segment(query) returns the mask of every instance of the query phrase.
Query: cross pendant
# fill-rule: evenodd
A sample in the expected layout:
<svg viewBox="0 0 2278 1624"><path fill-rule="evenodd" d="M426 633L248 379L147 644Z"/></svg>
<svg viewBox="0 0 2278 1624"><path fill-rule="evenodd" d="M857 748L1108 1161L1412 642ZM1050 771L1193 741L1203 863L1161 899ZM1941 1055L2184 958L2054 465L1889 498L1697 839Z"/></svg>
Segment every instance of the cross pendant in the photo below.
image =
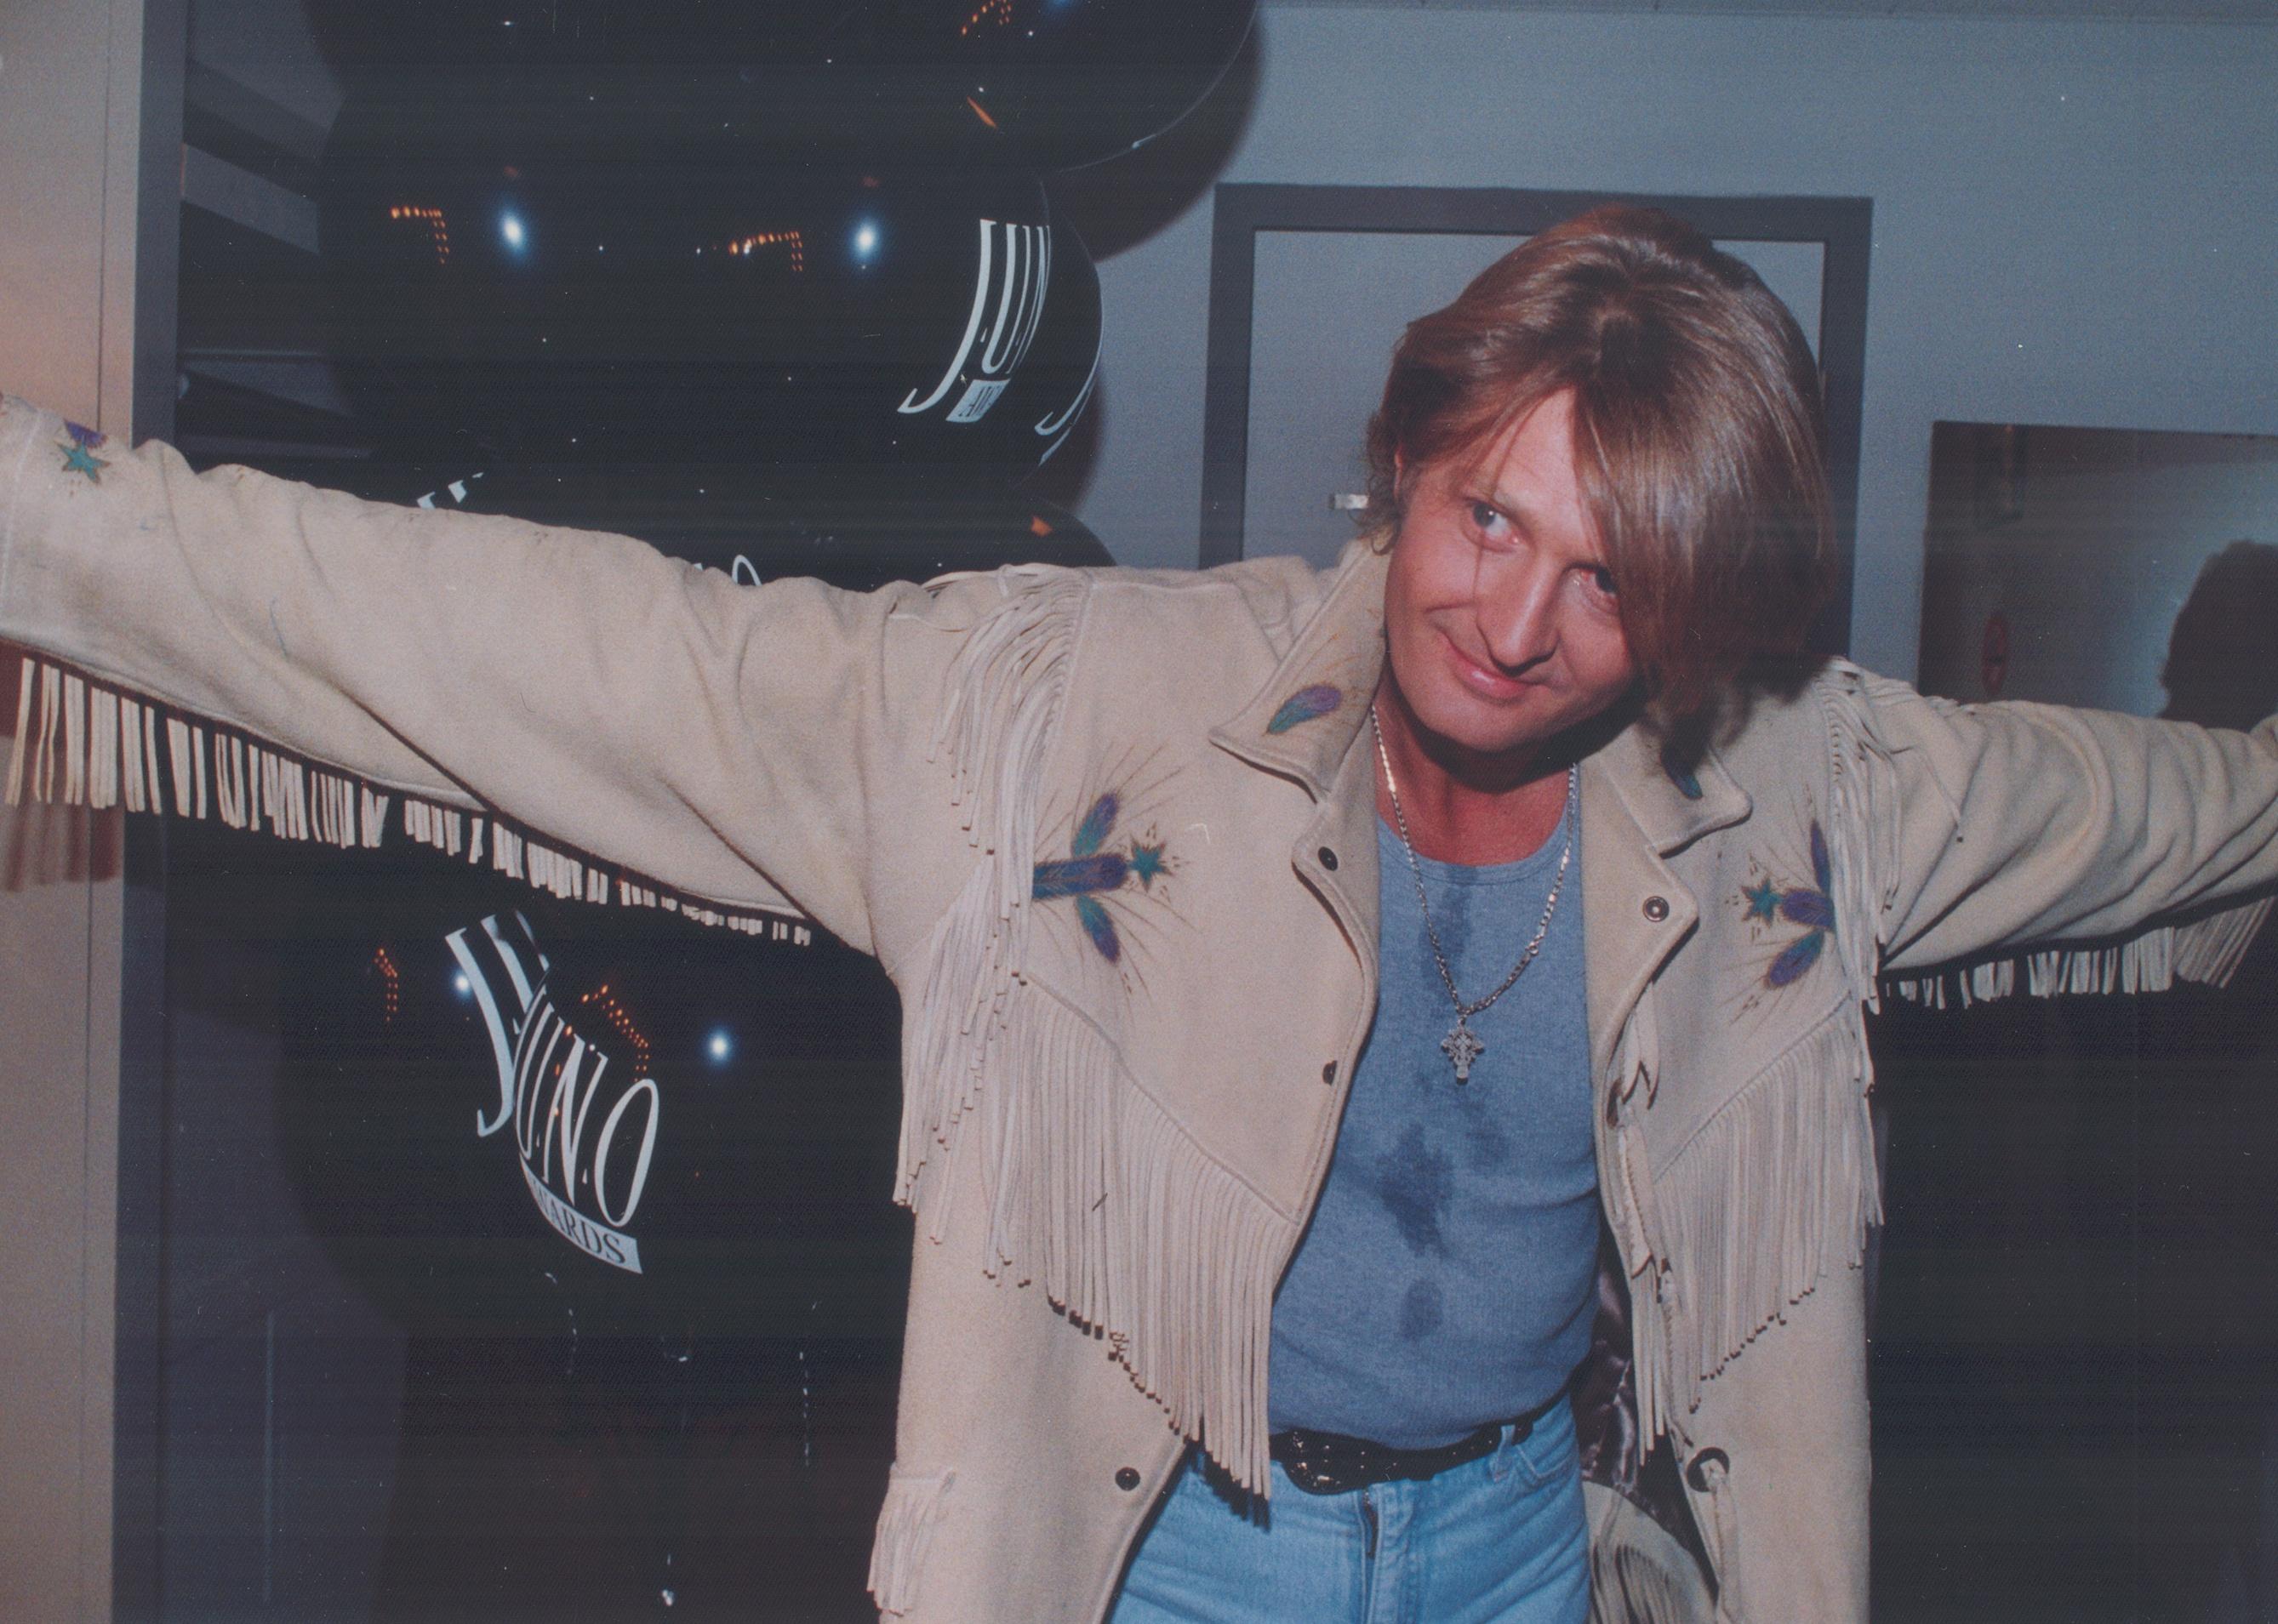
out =
<svg viewBox="0 0 2278 1624"><path fill-rule="evenodd" d="M1468 1083L1472 1064L1484 1052L1485 1045L1469 1028L1465 1021L1459 1017L1458 1023L1441 1041L1441 1047L1453 1063L1458 1085Z"/></svg>

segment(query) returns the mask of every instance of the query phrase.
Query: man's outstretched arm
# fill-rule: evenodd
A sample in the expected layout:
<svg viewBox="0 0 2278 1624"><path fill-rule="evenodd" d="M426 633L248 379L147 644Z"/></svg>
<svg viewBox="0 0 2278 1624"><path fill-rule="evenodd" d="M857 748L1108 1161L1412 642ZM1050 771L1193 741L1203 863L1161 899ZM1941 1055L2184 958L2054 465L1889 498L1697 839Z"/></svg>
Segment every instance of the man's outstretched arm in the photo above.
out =
<svg viewBox="0 0 2278 1624"><path fill-rule="evenodd" d="M873 949L872 892L931 846L922 825L954 822L950 766L931 760L953 667L971 629L1007 603L1014 586L992 576L852 595L801 579L754 587L669 559L632 539L487 517L371 503L227 467L200 477L167 446L121 447L18 400L0 399L0 633L86 675L403 795L495 813L692 896L734 908L795 905L852 943Z"/></svg>

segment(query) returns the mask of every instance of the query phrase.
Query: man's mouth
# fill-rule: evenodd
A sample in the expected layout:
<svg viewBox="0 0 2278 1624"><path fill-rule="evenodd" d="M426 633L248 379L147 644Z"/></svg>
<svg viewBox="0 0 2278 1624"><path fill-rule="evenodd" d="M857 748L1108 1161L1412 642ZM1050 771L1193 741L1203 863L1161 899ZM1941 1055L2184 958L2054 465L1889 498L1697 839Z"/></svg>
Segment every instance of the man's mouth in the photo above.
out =
<svg viewBox="0 0 2278 1624"><path fill-rule="evenodd" d="M1449 661L1459 682L1468 690L1487 699L1502 701L1512 699L1540 685L1537 680L1524 676L1511 676L1472 657L1445 632L1441 633Z"/></svg>

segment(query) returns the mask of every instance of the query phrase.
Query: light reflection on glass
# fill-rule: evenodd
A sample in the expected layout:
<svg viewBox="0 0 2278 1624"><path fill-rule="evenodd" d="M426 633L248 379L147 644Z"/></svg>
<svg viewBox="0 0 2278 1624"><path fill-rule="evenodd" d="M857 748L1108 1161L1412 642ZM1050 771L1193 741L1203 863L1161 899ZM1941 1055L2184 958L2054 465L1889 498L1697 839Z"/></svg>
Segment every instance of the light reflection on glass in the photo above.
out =
<svg viewBox="0 0 2278 1624"><path fill-rule="evenodd" d="M381 977L383 990L383 1024L391 1023L401 1008L400 972L387 947L384 943L376 949L372 960L372 966Z"/></svg>
<svg viewBox="0 0 2278 1624"><path fill-rule="evenodd" d="M428 230L439 263L448 263L450 252L449 237L447 220L442 210L437 208L412 205L395 205L389 209L388 217L392 221L424 224Z"/></svg>
<svg viewBox="0 0 2278 1624"><path fill-rule="evenodd" d="M727 244L727 251L730 255L747 256L761 249L774 248L782 250L787 256L790 268L795 272L804 272L804 234L797 230L756 233Z"/></svg>
<svg viewBox="0 0 2278 1624"><path fill-rule="evenodd" d="M959 27L960 37L970 37L986 27L1007 27L1013 21L1013 0L982 0Z"/></svg>
<svg viewBox="0 0 2278 1624"><path fill-rule="evenodd" d="M580 997L581 1006L594 1010L631 1046L634 1067L645 1073L649 1068L651 1044L631 1014L612 993L607 982Z"/></svg>

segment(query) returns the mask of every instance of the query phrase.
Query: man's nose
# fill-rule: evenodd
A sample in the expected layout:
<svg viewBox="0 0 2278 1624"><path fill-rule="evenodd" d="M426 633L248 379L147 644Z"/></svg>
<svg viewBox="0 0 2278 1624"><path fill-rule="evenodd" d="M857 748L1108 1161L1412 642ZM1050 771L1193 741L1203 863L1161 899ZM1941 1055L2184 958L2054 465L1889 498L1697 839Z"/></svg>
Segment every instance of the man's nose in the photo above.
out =
<svg viewBox="0 0 2278 1624"><path fill-rule="evenodd" d="M1548 659L1557 648L1556 599L1560 572L1546 560L1523 553L1481 562L1474 607L1487 652L1502 671L1515 675Z"/></svg>

